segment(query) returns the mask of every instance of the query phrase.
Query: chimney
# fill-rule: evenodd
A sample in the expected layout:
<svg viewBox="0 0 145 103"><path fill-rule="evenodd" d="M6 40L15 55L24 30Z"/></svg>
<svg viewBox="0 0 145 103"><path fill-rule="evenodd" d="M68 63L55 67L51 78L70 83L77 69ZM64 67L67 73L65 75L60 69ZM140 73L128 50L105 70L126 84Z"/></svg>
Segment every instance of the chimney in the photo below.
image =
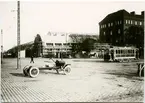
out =
<svg viewBox="0 0 145 103"><path fill-rule="evenodd" d="M142 10L141 15L144 16L144 11L143 12Z"/></svg>
<svg viewBox="0 0 145 103"><path fill-rule="evenodd" d="M133 11L129 13L132 15L135 15L135 11Z"/></svg>

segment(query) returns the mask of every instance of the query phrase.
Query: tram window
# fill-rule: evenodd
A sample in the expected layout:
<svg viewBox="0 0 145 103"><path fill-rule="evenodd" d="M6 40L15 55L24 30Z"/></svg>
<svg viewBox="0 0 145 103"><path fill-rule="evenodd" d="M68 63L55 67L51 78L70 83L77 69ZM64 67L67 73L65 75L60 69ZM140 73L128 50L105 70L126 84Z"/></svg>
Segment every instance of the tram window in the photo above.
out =
<svg viewBox="0 0 145 103"><path fill-rule="evenodd" d="M133 52L134 54L134 49Z"/></svg>
<svg viewBox="0 0 145 103"><path fill-rule="evenodd" d="M125 53L123 49L122 52L123 55Z"/></svg>
<svg viewBox="0 0 145 103"><path fill-rule="evenodd" d="M122 50L120 50L121 55L122 54Z"/></svg>
<svg viewBox="0 0 145 103"><path fill-rule="evenodd" d="M119 55L120 54L120 50L118 50Z"/></svg>
<svg viewBox="0 0 145 103"><path fill-rule="evenodd" d="M116 49L116 53L117 55L117 51Z"/></svg>

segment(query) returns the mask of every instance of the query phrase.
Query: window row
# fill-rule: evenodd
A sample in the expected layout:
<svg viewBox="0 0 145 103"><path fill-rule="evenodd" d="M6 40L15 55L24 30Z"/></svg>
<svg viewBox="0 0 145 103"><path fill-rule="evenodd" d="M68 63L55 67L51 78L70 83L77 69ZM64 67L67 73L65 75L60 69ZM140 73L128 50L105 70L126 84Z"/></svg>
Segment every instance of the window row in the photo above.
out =
<svg viewBox="0 0 145 103"><path fill-rule="evenodd" d="M133 50L116 50L116 54L128 54L129 53L134 54L136 52Z"/></svg>
<svg viewBox="0 0 145 103"><path fill-rule="evenodd" d="M52 44L54 43L46 43L47 46L54 46L54 45L55 44L55 46L61 46L63 45L66 46L71 44L69 43L56 43Z"/></svg>
<svg viewBox="0 0 145 103"><path fill-rule="evenodd" d="M118 32L119 35L121 32L121 30L119 28L117 32ZM112 32L112 31L110 31L110 35L114 34ZM106 32L104 30L103 34L106 35Z"/></svg>
<svg viewBox="0 0 145 103"><path fill-rule="evenodd" d="M113 26L114 24L112 21L111 23L109 23L101 25L101 28L104 28ZM120 19L120 21L116 21L115 20L115 25L119 25L123 23L122 22Z"/></svg>
<svg viewBox="0 0 145 103"><path fill-rule="evenodd" d="M58 48L48 49L46 48L42 51L52 51L56 50L60 51L65 50L71 50L71 48Z"/></svg>
<svg viewBox="0 0 145 103"><path fill-rule="evenodd" d="M126 25L127 24L138 25L143 25L143 22L139 21L129 20L125 20Z"/></svg>

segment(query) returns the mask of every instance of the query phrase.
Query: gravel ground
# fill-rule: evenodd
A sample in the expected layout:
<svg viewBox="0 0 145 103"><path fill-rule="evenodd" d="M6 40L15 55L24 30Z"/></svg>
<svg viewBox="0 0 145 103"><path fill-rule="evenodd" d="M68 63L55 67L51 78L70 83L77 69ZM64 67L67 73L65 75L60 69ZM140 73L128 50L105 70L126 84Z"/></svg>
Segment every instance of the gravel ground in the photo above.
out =
<svg viewBox="0 0 145 103"><path fill-rule="evenodd" d="M62 73L56 75L56 71L42 70L41 70L39 75L37 76L39 77L33 78L25 77L22 73L22 68L30 62L30 58L24 58L26 59L21 59L21 69L17 70L16 69L16 59L4 59L4 63L2 65L1 73L2 83L2 101L5 102L41 102L107 102L143 102L144 94L144 78L137 75L137 67L136 63L138 62L122 63L104 62L103 60L99 59L64 59L67 63L71 64L71 73L67 75L63 75ZM44 58L34 58L35 63L30 65L34 65L40 67L44 65L45 65L44 61L50 61L51 63L51 60ZM16 97L19 95L19 96L18 100ZM11 89L14 88L16 89Z"/></svg>

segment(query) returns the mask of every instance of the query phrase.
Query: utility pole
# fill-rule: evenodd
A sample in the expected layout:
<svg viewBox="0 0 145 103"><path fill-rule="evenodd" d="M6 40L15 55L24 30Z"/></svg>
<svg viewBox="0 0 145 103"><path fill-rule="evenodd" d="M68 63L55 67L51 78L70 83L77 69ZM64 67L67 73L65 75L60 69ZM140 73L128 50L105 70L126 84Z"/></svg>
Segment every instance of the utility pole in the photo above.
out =
<svg viewBox="0 0 145 103"><path fill-rule="evenodd" d="M3 62L3 30L1 28L1 65Z"/></svg>
<svg viewBox="0 0 145 103"><path fill-rule="evenodd" d="M21 68L20 57L20 1L17 1L17 69L20 69Z"/></svg>

